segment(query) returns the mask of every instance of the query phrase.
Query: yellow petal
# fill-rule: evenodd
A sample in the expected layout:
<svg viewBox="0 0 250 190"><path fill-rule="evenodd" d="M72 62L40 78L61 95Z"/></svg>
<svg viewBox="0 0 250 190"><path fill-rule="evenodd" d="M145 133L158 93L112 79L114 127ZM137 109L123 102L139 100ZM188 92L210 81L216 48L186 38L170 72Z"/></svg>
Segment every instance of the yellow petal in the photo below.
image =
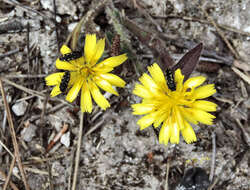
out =
<svg viewBox="0 0 250 190"><path fill-rule="evenodd" d="M62 61L58 58L56 61L56 68L59 69L72 71L76 71L77 69L77 67L69 62L63 61Z"/></svg>
<svg viewBox="0 0 250 190"><path fill-rule="evenodd" d="M68 84L69 87L73 86L74 82L75 84L76 82L79 78L80 76L78 72L76 72L72 71L71 73L70 71L70 80Z"/></svg>
<svg viewBox="0 0 250 190"><path fill-rule="evenodd" d="M99 63L97 67L102 67L104 65L110 67L114 67L118 66L123 63L123 62L127 60L127 58L126 54L122 54L122 55L111 57L107 59L106 59Z"/></svg>
<svg viewBox="0 0 250 190"><path fill-rule="evenodd" d="M204 111L211 112L216 111L216 109L217 105L215 103L208 101L202 100L198 100L200 101L194 101L196 102L192 103L191 107L203 110Z"/></svg>
<svg viewBox="0 0 250 190"><path fill-rule="evenodd" d="M89 88L87 82L84 82L83 87L81 91L81 111L83 112L87 112L91 113L92 111L92 100Z"/></svg>
<svg viewBox="0 0 250 190"><path fill-rule="evenodd" d="M168 117L169 119L170 110L166 110L158 109L157 114L156 118L157 116L157 118L154 123L155 124L153 124L155 128L159 127L161 123L167 120Z"/></svg>
<svg viewBox="0 0 250 190"><path fill-rule="evenodd" d="M102 39L98 41L96 45L96 48L95 53L91 59L91 63L90 61L91 65L92 65L96 64L98 60L99 60L102 55L104 51L105 45L105 39Z"/></svg>
<svg viewBox="0 0 250 190"><path fill-rule="evenodd" d="M197 139L194 131L191 125L187 122L183 123L185 124L185 126L181 131L183 137L185 141L185 142L189 144L197 141Z"/></svg>
<svg viewBox="0 0 250 190"><path fill-rule="evenodd" d="M61 54L64 54L62 55L67 54L72 52L72 51L68 46L64 44L61 48L60 50Z"/></svg>
<svg viewBox="0 0 250 190"><path fill-rule="evenodd" d="M138 84L136 84L135 87L134 91L133 89L133 94L134 94L140 97L150 99L148 98L152 98L152 96L150 92L142 85Z"/></svg>
<svg viewBox="0 0 250 190"><path fill-rule="evenodd" d="M188 80L185 81L184 86L185 89L189 88L193 88L199 86L205 82L206 78L202 76L196 76L198 77L193 77L188 79Z"/></svg>
<svg viewBox="0 0 250 190"><path fill-rule="evenodd" d="M170 124L171 135L170 136L170 142L173 144L177 144L179 143L180 133L180 129L177 122L175 121L176 122L171 121L173 122Z"/></svg>
<svg viewBox="0 0 250 190"><path fill-rule="evenodd" d="M85 60L87 63L91 63L90 62L95 53L96 43L96 34L87 34L85 40L85 45L84 50Z"/></svg>
<svg viewBox="0 0 250 190"><path fill-rule="evenodd" d="M61 94L61 92L58 84L57 86L56 86L52 89L51 94L50 92L51 97L54 97L60 94Z"/></svg>
<svg viewBox="0 0 250 190"><path fill-rule="evenodd" d="M105 91L106 91L117 96L119 95L112 87L112 86L108 81L104 80L99 77L95 77L94 80L97 85L102 89Z"/></svg>
<svg viewBox="0 0 250 190"><path fill-rule="evenodd" d="M170 122L164 122L164 123L160 130L159 137L159 142L160 144L164 144L167 145L169 141L171 133L170 130L170 126L167 124Z"/></svg>
<svg viewBox="0 0 250 190"><path fill-rule="evenodd" d="M192 113L189 108L183 108L179 107L179 109L181 113L181 116L182 114L184 118L188 121L194 124L198 124L198 122L195 117L193 117Z"/></svg>
<svg viewBox="0 0 250 190"><path fill-rule="evenodd" d="M181 91L181 90L183 86L184 74L183 76L180 69L177 69L175 72L175 79L176 87L176 91Z"/></svg>
<svg viewBox="0 0 250 190"><path fill-rule="evenodd" d="M102 74L99 76L103 78L103 79L108 81L111 85L119 87L124 87L126 83L126 82L119 77L115 75L110 73L105 73L107 74Z"/></svg>
<svg viewBox="0 0 250 190"><path fill-rule="evenodd" d="M212 125L213 123L213 119L216 117L214 116L213 115L202 110L197 109L193 108L185 108L189 110L189 111L192 115L192 117L201 123L209 125Z"/></svg>
<svg viewBox="0 0 250 190"><path fill-rule="evenodd" d="M153 104L134 104L130 106L133 108L133 114L136 115L140 115L147 114L153 111L155 108Z"/></svg>
<svg viewBox="0 0 250 190"><path fill-rule="evenodd" d="M140 130L142 130L150 126L155 120L156 119L155 116L156 115L154 111L153 113L151 113L147 115L146 115L140 119L139 119L137 123L140 127Z"/></svg>
<svg viewBox="0 0 250 190"><path fill-rule="evenodd" d="M57 72L59 73L55 73L48 75L49 76L45 77L46 85L48 86L52 86L60 84L62 78L64 74L64 72Z"/></svg>
<svg viewBox="0 0 250 190"><path fill-rule="evenodd" d="M106 108L110 107L110 105L108 101L106 99L101 93L99 89L93 82L89 82L90 91L92 96L94 100L97 104L99 106L103 109L106 110Z"/></svg>
<svg viewBox="0 0 250 190"><path fill-rule="evenodd" d="M70 102L73 102L77 96L82 86L83 82L83 80L79 79L74 83L73 87L69 90L69 91L66 97L66 100Z"/></svg>
<svg viewBox="0 0 250 190"><path fill-rule="evenodd" d="M208 84L210 85L205 85L198 88L194 90L193 94L192 95L193 98L196 99L201 99L206 98L216 93L216 89L214 88L214 84Z"/></svg>
<svg viewBox="0 0 250 190"><path fill-rule="evenodd" d="M155 62L152 66L148 67L148 71L149 71L153 79L157 84L159 86L163 88L164 86L166 89L166 81L163 73L160 67L159 67Z"/></svg>
<svg viewBox="0 0 250 190"><path fill-rule="evenodd" d="M175 115L177 123L181 131L184 127L184 125L183 116L181 114L181 112L177 107L175 110Z"/></svg>
<svg viewBox="0 0 250 190"><path fill-rule="evenodd" d="M76 68L79 67L80 67L85 64L85 59L83 55L82 57L81 57L77 59L71 60L70 63L74 65Z"/></svg>
<svg viewBox="0 0 250 190"><path fill-rule="evenodd" d="M114 70L114 68L112 67L102 65L101 67L99 64L97 66L93 67L93 71L97 74L95 75L105 74L110 72Z"/></svg>
<svg viewBox="0 0 250 190"><path fill-rule="evenodd" d="M144 86L149 90L152 92L152 91L154 92L158 87L154 81L153 80L148 74L144 73L139 79L139 80L143 85Z"/></svg>

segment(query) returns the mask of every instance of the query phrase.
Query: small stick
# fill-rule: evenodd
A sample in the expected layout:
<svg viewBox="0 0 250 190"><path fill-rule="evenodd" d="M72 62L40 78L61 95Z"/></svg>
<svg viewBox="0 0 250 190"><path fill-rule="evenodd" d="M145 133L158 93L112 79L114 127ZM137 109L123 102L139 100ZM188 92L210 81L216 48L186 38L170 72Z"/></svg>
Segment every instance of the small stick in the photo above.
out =
<svg viewBox="0 0 250 190"><path fill-rule="evenodd" d="M12 172L15 165L16 158L14 157L12 160L9 170L9 172L7 178L6 178L3 190L6 190L8 186Z"/></svg>
<svg viewBox="0 0 250 190"><path fill-rule="evenodd" d="M10 74L8 75L4 75L4 78L42 78L48 76L45 74L39 74L35 75L25 74L18 74L16 75Z"/></svg>
<svg viewBox="0 0 250 190"><path fill-rule="evenodd" d="M70 190L71 188L71 180L73 168L73 160L75 152L75 146L72 151L72 153L70 157L71 163L70 161L70 166L68 171L69 171L68 183L68 187L67 190Z"/></svg>
<svg viewBox="0 0 250 190"><path fill-rule="evenodd" d="M27 37L26 35L27 40L26 44L27 48L27 55L28 69L28 73L31 73L31 68L30 53L30 48L29 43L30 39L29 41L30 26L28 21L26 28L27 26Z"/></svg>
<svg viewBox="0 0 250 190"><path fill-rule="evenodd" d="M170 189L168 187L168 182L169 174L170 164L169 163L170 159L168 159L167 166L166 175L165 186L165 190L166 190Z"/></svg>
<svg viewBox="0 0 250 190"><path fill-rule="evenodd" d="M12 50L4 54L0 55L0 59L14 54L19 52L21 50L18 48L13 50Z"/></svg>
<svg viewBox="0 0 250 190"><path fill-rule="evenodd" d="M45 99L46 95L40 92L33 90L32 90L21 85L19 85L7 79L8 78L1 77L1 80L7 83L8 84L13 86L21 90L22 90L27 93L38 97L42 99ZM55 97L51 99L56 100L58 101L66 104L72 107L73 107L73 105L68 103L68 102L62 99L60 99Z"/></svg>
<svg viewBox="0 0 250 190"><path fill-rule="evenodd" d="M15 0L2 0L5 2L9 4L14 5L21 8L22 9L26 10L24 11L29 11L37 14L41 16L45 19L49 19L52 20L52 18L50 18L43 14L27 6L22 5L22 4Z"/></svg>
<svg viewBox="0 0 250 190"><path fill-rule="evenodd" d="M11 180L10 182L9 182L12 189L15 190L19 190L16 186ZM0 175L3 179L7 180L5 179L7 178L4 172L0 170Z"/></svg>
<svg viewBox="0 0 250 190"><path fill-rule="evenodd" d="M46 98L44 100L42 112L40 118L39 124L40 130L40 140L42 143L43 146L44 144L44 139L42 138L43 136L45 124L44 119L45 114L48 101L49 97L49 95L46 95Z"/></svg>
<svg viewBox="0 0 250 190"><path fill-rule="evenodd" d="M61 130L60 131L49 144L46 150L47 153L54 145L62 136L68 129L68 124L64 124Z"/></svg>
<svg viewBox="0 0 250 190"><path fill-rule="evenodd" d="M212 134L212 146L213 150L212 155L211 166L209 180L211 181L213 180L214 172L215 165L216 153L216 136L214 132Z"/></svg>
<svg viewBox="0 0 250 190"><path fill-rule="evenodd" d="M7 102L5 93L1 77L0 79L0 87L4 103L5 109L7 113L7 117L10 129L10 131L12 139L15 152L15 156L16 156L19 169L21 173L25 188L27 189L25 190L30 190L29 186L27 182L23 167L22 166L19 150L19 149L16 137L14 126L10 110L8 102Z"/></svg>
<svg viewBox="0 0 250 190"><path fill-rule="evenodd" d="M15 157L11 152L1 140L0 139L0 144L3 148L4 146L4 148L11 156L13 159Z"/></svg>
<svg viewBox="0 0 250 190"><path fill-rule="evenodd" d="M249 84L250 84L250 77L243 73L238 69L236 67L232 67L232 69L238 76L239 74L239 78L240 77L246 82Z"/></svg>
<svg viewBox="0 0 250 190"><path fill-rule="evenodd" d="M80 119L80 126L78 138L77 147L75 162L74 175L73 177L72 190L76 190L77 178L79 166L80 154L82 139L83 128L84 118L84 114L85 113L81 112Z"/></svg>
<svg viewBox="0 0 250 190"><path fill-rule="evenodd" d="M56 2L57 1L53 0L53 4L54 14L54 18L55 30L56 34L57 46L58 47L57 51L58 53L60 48L59 44L59 40L57 39L59 39L58 35L58 31L56 19L57 12L55 11L57 10L56 6Z"/></svg>

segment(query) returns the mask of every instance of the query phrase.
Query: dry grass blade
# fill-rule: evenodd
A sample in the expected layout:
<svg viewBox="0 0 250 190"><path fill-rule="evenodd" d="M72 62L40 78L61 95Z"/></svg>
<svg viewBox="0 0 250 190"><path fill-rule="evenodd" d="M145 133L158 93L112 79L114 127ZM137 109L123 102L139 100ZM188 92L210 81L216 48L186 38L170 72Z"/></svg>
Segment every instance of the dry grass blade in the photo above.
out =
<svg viewBox="0 0 250 190"><path fill-rule="evenodd" d="M10 128L10 131L12 139L15 152L15 156L16 156L19 169L21 173L22 177L26 190L30 190L29 186L27 182L23 167L22 166L19 150L19 149L16 137L14 126L12 119L10 110L6 97L5 92L3 86L2 80L0 77L0 87L4 103L5 109L7 113L7 117Z"/></svg>
<svg viewBox="0 0 250 190"><path fill-rule="evenodd" d="M168 160L167 165L166 176L165 189L165 190L169 190L168 179L169 181L169 175L170 165L169 161L171 160Z"/></svg>
<svg viewBox="0 0 250 190"><path fill-rule="evenodd" d="M3 148L4 146L4 148L12 157L13 159L14 157L14 156L10 151L0 139L0 144Z"/></svg>
<svg viewBox="0 0 250 190"><path fill-rule="evenodd" d="M211 167L209 179L211 182L213 179L215 167L216 151L216 136L214 132L212 134L212 145L213 149L211 163Z"/></svg>
<svg viewBox="0 0 250 190"><path fill-rule="evenodd" d="M38 97L42 99L45 99L46 97L46 95L40 92L27 88L21 85L15 83L11 81L6 78L1 77L3 78L0 79L8 84L13 86L27 93ZM69 105L67 106L73 107L73 105L64 100L59 98L54 97L51 99L56 100L63 103Z"/></svg>
<svg viewBox="0 0 250 190"><path fill-rule="evenodd" d="M15 190L19 190L14 183L10 181L11 182L9 182L12 189ZM5 179L7 178L4 172L0 170L0 175L3 179L7 180Z"/></svg>
<svg viewBox="0 0 250 190"><path fill-rule="evenodd" d="M238 76L239 74L239 78L240 77L246 82L249 84L250 84L250 77L241 72L240 70L235 67L232 67L232 69Z"/></svg>
<svg viewBox="0 0 250 190"><path fill-rule="evenodd" d="M15 156L12 160L11 165L9 169L9 172L5 182L3 190L6 190L8 186L12 172L15 164L16 159Z"/></svg>
<svg viewBox="0 0 250 190"><path fill-rule="evenodd" d="M74 175L73 177L72 190L76 190L77 178L79 166L80 155L80 151L82 140L83 127L84 119L84 114L85 113L81 112L80 119L80 126L78 139L77 146L76 154L75 163Z"/></svg>

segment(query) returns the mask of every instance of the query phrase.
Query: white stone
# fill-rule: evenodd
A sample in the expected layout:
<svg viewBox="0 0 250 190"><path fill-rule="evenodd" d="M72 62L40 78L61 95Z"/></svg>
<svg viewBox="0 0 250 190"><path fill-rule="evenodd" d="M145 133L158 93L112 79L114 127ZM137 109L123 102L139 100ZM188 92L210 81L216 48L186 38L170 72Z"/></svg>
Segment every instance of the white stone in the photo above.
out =
<svg viewBox="0 0 250 190"><path fill-rule="evenodd" d="M24 115L25 112L27 108L28 104L26 101L23 101L15 103L12 107L12 111L14 112L16 116L20 116Z"/></svg>
<svg viewBox="0 0 250 190"><path fill-rule="evenodd" d="M69 131L63 135L62 136L60 140L60 142L68 148L69 148L70 144L70 131Z"/></svg>
<svg viewBox="0 0 250 190"><path fill-rule="evenodd" d="M21 132L21 136L24 141L29 142L31 141L34 136L36 136L36 132L35 134L37 127L35 125L31 124L29 124L27 128L26 126Z"/></svg>

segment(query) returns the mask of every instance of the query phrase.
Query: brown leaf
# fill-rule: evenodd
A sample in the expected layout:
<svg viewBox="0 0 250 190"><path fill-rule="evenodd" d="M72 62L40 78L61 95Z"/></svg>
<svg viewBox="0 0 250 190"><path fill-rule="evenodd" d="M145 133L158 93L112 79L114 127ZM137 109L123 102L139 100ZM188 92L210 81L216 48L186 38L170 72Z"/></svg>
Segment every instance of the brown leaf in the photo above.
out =
<svg viewBox="0 0 250 190"><path fill-rule="evenodd" d="M199 57L200 57L203 46L202 43L201 43L186 53L180 60L173 68L173 70L175 70L179 68L181 69L183 75L185 76L184 81L187 80L195 68L199 61Z"/></svg>

